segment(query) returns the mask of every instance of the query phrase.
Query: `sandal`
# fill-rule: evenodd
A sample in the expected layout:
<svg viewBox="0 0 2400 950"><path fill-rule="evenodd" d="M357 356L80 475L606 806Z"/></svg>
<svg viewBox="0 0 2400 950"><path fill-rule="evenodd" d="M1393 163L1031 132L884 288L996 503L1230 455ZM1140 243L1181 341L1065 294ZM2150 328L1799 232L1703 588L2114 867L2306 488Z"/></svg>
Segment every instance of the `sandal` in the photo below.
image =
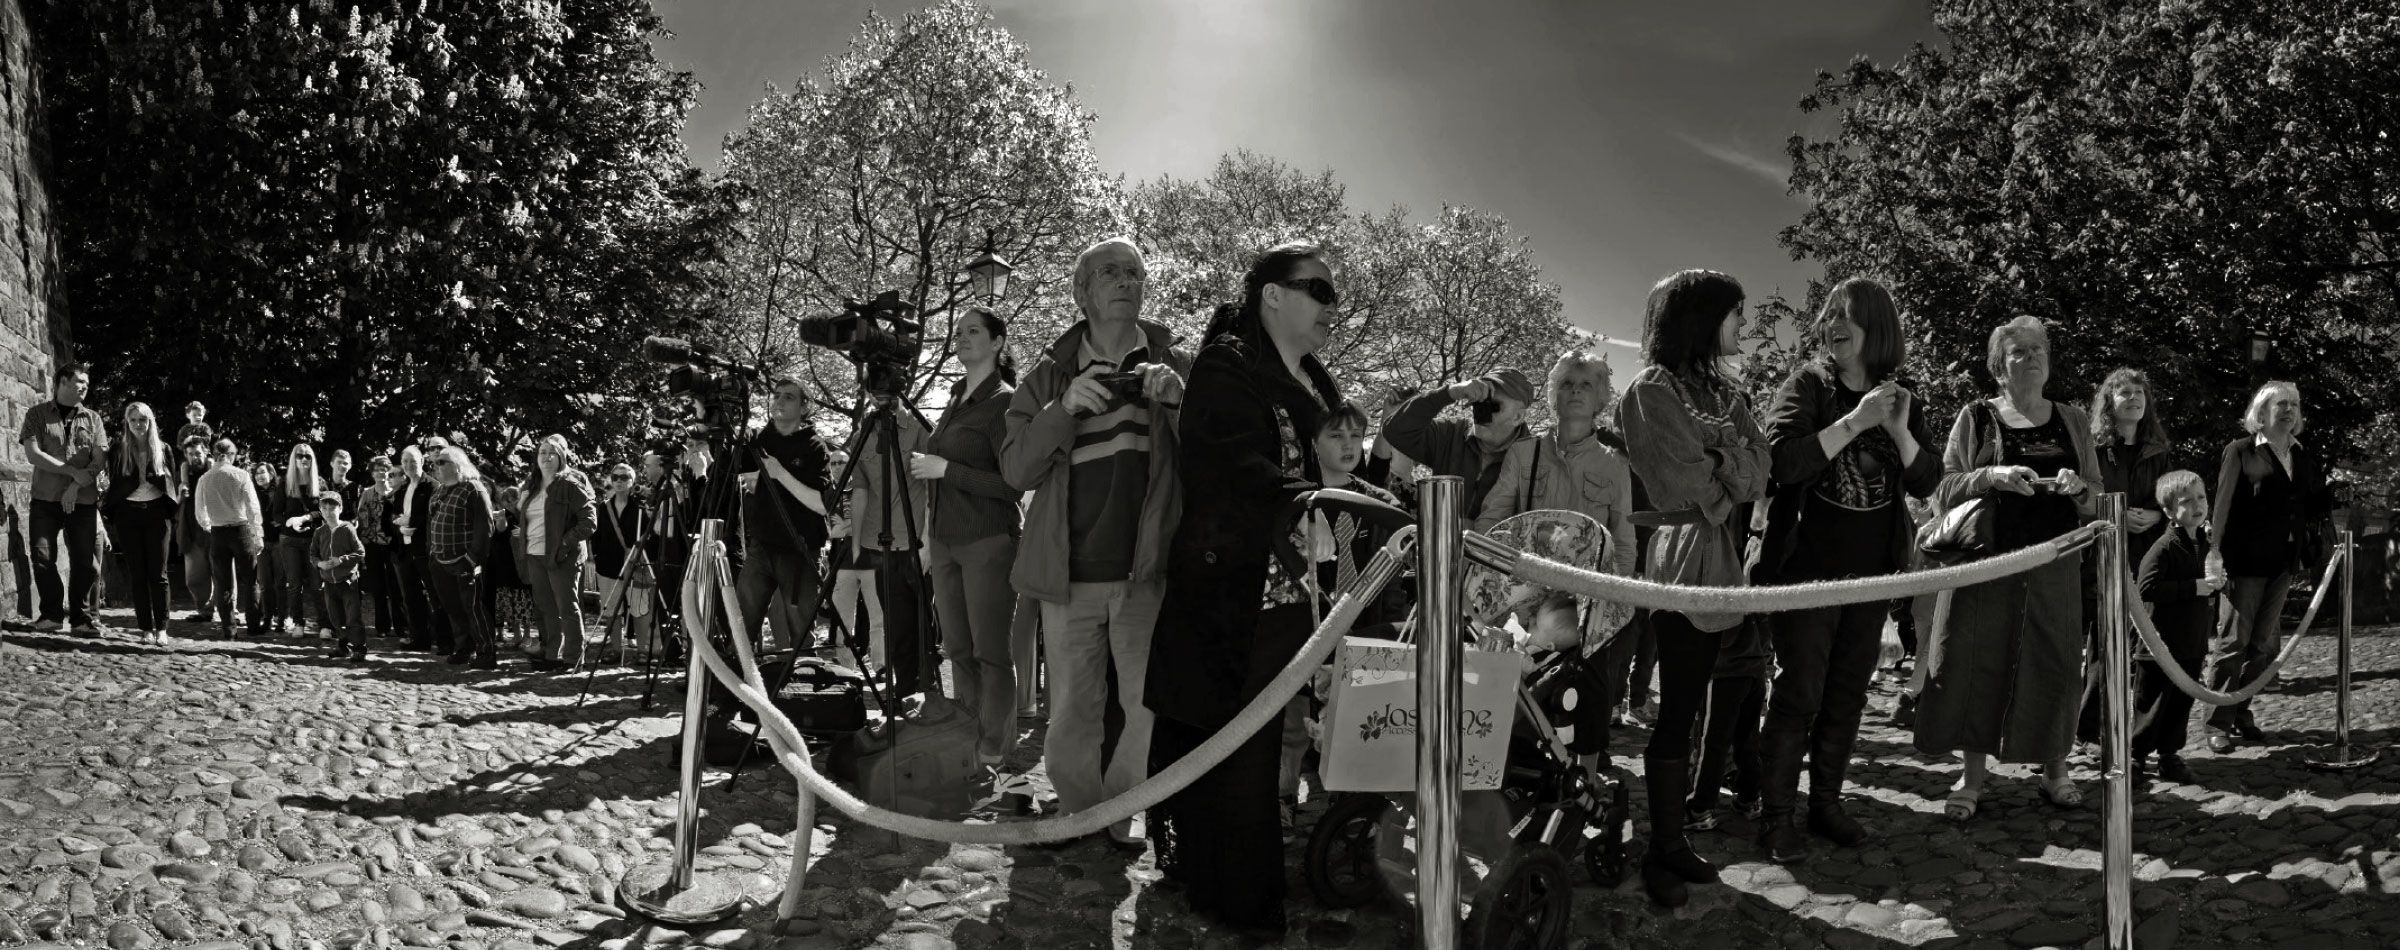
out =
<svg viewBox="0 0 2400 950"><path fill-rule="evenodd" d="M2037 790L2042 798L2054 808L2065 810L2079 809L2084 803L2084 791L2065 776L2060 778L2055 786L2049 777L2045 776L2037 785Z"/></svg>
<svg viewBox="0 0 2400 950"><path fill-rule="evenodd" d="M1944 816L1953 822L1964 823L1972 820L1978 812L1982 787L1967 788L1962 785L1953 787L1943 802Z"/></svg>

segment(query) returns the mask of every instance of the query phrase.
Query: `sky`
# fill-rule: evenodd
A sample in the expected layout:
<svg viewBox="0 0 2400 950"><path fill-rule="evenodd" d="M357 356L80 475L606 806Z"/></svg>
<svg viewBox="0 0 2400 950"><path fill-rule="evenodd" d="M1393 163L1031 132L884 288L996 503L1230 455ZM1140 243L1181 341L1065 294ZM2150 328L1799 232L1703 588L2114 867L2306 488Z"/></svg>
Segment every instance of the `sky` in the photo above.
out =
<svg viewBox="0 0 2400 950"><path fill-rule="evenodd" d="M1499 211L1527 238L1572 323L1623 340L1637 339L1642 301L1655 280L1684 267L1715 267L1741 279L1754 301L1779 288L1797 301L1816 268L1790 259L1776 237L1803 209L1785 190L1787 137L1828 132L1831 119L1797 110L1818 69L1838 70L1860 53L1885 62L1937 37L1923 3L1907 0L986 0L1040 68L1097 114L1092 143L1103 169L1131 180L1203 177L1222 154L1245 147L1309 172L1330 168L1346 185L1354 212L1404 205L1425 221L1446 202ZM787 90L843 49L870 8L895 17L922 5L845 0L653 0L673 36L658 41L663 60L694 73L705 87L683 135L695 162L714 172L722 143L770 83Z"/></svg>

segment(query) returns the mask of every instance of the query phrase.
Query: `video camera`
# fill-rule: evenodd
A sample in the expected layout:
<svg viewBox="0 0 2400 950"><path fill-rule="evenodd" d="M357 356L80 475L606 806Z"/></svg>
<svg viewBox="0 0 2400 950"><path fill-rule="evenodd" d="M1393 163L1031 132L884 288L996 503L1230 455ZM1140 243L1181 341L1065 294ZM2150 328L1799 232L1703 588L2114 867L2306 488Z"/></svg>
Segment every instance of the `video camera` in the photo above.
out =
<svg viewBox="0 0 2400 950"><path fill-rule="evenodd" d="M749 387L759 374L756 370L719 355L711 347L672 337L650 336L643 341L645 359L670 366L665 382L670 399L653 407L650 423L658 429L720 441L732 438L748 415Z"/></svg>
<svg viewBox="0 0 2400 950"><path fill-rule="evenodd" d="M922 349L922 323L914 318L916 307L899 299L898 291L885 291L870 301L849 301L841 314L801 317L797 322L797 333L802 342L841 354L864 370L864 388L873 396L898 397L905 385L907 369L915 363Z"/></svg>

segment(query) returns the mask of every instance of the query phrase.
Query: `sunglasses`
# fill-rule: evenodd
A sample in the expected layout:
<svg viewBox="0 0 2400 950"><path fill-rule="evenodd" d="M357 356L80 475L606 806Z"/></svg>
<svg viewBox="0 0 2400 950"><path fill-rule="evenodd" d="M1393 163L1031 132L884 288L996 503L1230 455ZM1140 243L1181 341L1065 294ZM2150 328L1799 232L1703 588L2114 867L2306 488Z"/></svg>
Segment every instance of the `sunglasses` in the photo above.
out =
<svg viewBox="0 0 2400 950"><path fill-rule="evenodd" d="M1328 307L1337 306L1340 299L1339 291L1332 282L1324 278L1310 277L1281 280L1276 282L1280 286L1304 291L1318 304Z"/></svg>

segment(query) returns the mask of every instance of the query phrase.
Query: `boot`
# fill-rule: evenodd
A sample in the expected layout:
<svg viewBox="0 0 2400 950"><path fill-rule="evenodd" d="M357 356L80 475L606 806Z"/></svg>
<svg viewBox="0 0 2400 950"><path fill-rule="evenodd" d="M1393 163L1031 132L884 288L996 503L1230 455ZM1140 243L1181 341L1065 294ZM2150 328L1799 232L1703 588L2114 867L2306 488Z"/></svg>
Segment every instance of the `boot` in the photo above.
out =
<svg viewBox="0 0 2400 950"><path fill-rule="evenodd" d="M1856 848L1870 839L1869 833L1845 812L1841 797L1857 736L1857 720L1854 716L1844 720L1821 716L1816 725L1808 766L1810 778L1808 829L1843 848Z"/></svg>
<svg viewBox="0 0 2400 950"><path fill-rule="evenodd" d="M1758 829L1758 843L1772 861L1779 864L1804 863L1810 852L1805 835L1794 824L1802 751L1806 743L1806 733L1782 729L1761 732L1759 739L1760 763L1762 775Z"/></svg>
<svg viewBox="0 0 2400 950"><path fill-rule="evenodd" d="M1654 867L1690 883L1714 883L1719 880L1716 868L1693 851L1683 829L1683 814L1689 779L1687 760L1657 760L1645 762L1652 838L1644 867L1645 882L1652 881ZM1670 900L1659 887L1651 885L1652 896L1663 904Z"/></svg>

